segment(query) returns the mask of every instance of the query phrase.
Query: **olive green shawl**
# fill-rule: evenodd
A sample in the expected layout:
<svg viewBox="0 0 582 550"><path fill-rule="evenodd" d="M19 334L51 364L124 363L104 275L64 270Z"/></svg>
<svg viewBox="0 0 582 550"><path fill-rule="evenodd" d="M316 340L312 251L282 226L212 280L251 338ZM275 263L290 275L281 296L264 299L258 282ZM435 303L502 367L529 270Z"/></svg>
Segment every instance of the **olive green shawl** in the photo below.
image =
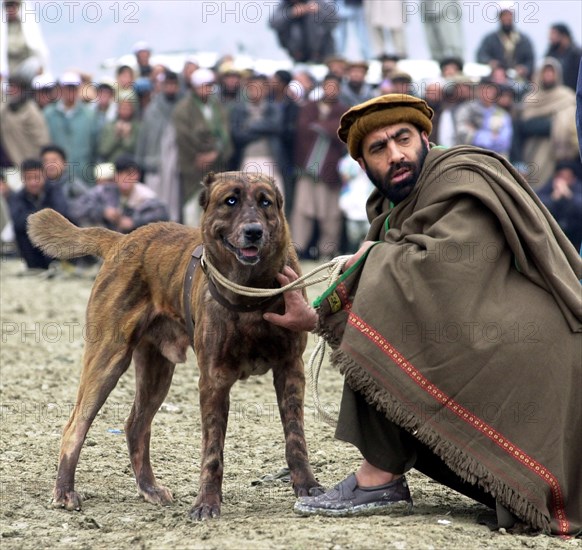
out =
<svg viewBox="0 0 582 550"><path fill-rule="evenodd" d="M389 418L422 440L463 479L481 486L530 526L561 535L576 534L582 530L582 349L581 258L532 191L503 157L474 147L462 146L449 149L432 148L412 195L394 208L375 191L367 202L371 227L368 238L379 243L316 301L320 317L319 332L333 345L332 362L343 372L349 384Z"/></svg>

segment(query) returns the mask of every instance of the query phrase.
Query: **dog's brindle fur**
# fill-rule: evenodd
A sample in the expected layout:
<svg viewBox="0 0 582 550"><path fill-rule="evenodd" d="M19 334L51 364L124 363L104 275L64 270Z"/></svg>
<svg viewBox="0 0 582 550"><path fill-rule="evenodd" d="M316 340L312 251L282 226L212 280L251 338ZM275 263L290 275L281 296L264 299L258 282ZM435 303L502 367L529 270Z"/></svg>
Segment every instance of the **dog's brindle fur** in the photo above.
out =
<svg viewBox="0 0 582 550"><path fill-rule="evenodd" d="M234 172L206 176L200 200L203 210L200 230L173 223L152 223L125 236L102 228L77 228L53 210L46 209L29 217L29 235L34 243L53 257L68 258L91 254L105 259L93 286L87 309L87 323L100 328L100 339L87 339L76 405L63 432L54 498L55 505L71 510L81 508L81 498L74 488L75 472L83 442L96 415L133 358L136 374L136 397L125 426L130 457L139 492L147 502L165 504L172 501L171 491L157 482L150 463L151 421L167 395L176 363L184 363L189 342L181 299L185 274L192 250L203 242L208 259L230 280L249 287L277 287L275 276L286 264L298 271L298 263L283 213L282 196L270 178ZM193 519L206 519L220 515L224 441L229 410L229 390L236 381L271 369L286 442L285 453L296 495L316 494L320 490L309 465L303 427L304 373L302 355L306 345L306 334L292 332L266 322L262 316L266 309L241 314L226 308L209 296L207 275L198 267L194 276L191 305L195 323L194 346L200 372L199 388L202 423L202 457L199 492L190 514ZM247 304L257 299L240 296L219 287L220 292L233 304ZM282 312L285 305L281 296L268 306L268 310Z"/></svg>

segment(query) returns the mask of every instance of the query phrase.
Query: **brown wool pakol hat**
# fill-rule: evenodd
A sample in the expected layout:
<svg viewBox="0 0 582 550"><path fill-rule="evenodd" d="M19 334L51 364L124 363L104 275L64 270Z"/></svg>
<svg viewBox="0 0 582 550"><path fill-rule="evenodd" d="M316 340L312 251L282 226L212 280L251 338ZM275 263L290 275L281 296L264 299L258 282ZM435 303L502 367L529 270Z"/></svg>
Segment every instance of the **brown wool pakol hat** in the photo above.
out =
<svg viewBox="0 0 582 550"><path fill-rule="evenodd" d="M360 151L360 145L365 136L371 132L388 125L406 122L418 127L429 135L432 130L432 120L434 112L423 99L404 94L387 94L367 101L351 108L341 118L338 133L340 140L348 145L349 154L355 159L361 156Z"/></svg>

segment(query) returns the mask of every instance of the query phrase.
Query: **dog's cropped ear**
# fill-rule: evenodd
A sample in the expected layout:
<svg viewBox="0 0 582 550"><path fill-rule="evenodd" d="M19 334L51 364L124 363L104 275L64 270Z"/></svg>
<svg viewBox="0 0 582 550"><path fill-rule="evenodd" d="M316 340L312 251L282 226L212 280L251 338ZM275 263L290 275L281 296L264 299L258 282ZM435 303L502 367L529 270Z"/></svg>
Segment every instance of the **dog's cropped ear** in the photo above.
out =
<svg viewBox="0 0 582 550"><path fill-rule="evenodd" d="M282 210L283 209L284 199L282 194L279 188L275 185L276 202L278 210Z"/></svg>
<svg viewBox="0 0 582 550"><path fill-rule="evenodd" d="M214 172L209 172L206 176L202 181L201 184L203 188L199 196L199 204L201 208L205 210L208 204L209 196L210 196L209 189L212 184L217 180L216 176Z"/></svg>

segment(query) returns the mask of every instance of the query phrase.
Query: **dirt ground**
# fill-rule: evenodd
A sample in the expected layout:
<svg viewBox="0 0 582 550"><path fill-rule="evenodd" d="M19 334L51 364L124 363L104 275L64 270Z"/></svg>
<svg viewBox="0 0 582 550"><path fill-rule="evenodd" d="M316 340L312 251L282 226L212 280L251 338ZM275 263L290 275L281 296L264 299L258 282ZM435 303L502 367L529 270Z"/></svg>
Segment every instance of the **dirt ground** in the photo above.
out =
<svg viewBox="0 0 582 550"><path fill-rule="evenodd" d="M197 383L198 373L192 351L186 364L178 366L170 393L153 423L152 460L157 477L174 492L175 502L170 507L157 507L142 501L136 491L123 434L124 421L132 404L134 383L132 369L121 379L90 430L77 471L76 485L85 498L82 512L68 512L50 507L51 493L56 470L60 433L74 403L84 339L95 327L85 327L84 312L93 279L65 275L52 279L18 276L23 266L18 260L3 260L0 264L0 286L2 337L0 357L0 540L1 549L75 548L156 549L371 549L582 548L581 540L561 540L545 536L520 536L494 532L476 522L476 517L486 509L414 472L408 475L415 506L413 513L347 519L303 518L293 514L294 495L289 485L279 481L252 486L252 482L285 466L283 437L270 375L238 383L233 390L225 452L224 500L221 519L194 524L187 516L197 490L200 427ZM333 429L317 417L309 387L306 402L306 430L312 466L320 482L327 487L342 479L359 465L358 452L333 438ZM326 364L320 376L320 396L328 411L337 411L343 379ZM309 297L314 298L324 286L309 288ZM311 337L306 361L316 341ZM314 264L304 264L304 272L313 268Z"/></svg>

